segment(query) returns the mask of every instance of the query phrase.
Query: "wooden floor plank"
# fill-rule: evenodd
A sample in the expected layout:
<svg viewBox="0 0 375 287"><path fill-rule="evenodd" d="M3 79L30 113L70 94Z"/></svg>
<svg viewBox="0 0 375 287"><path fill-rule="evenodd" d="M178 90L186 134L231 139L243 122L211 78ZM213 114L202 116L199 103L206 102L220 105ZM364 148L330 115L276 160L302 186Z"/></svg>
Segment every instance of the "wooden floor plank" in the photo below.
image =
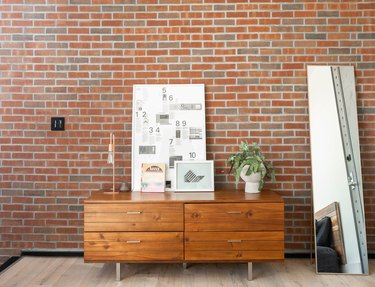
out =
<svg viewBox="0 0 375 287"><path fill-rule="evenodd" d="M81 258L71 257L51 257L56 260L59 258L63 261L59 264L54 266L53 270L49 273L44 272L44 276L40 280L39 284L43 286L56 286L55 284L66 271L67 270L77 262L77 260L81 260Z"/></svg>
<svg viewBox="0 0 375 287"><path fill-rule="evenodd" d="M0 284L4 284L4 286L11 287L19 287L28 286L29 279L31 279L39 273L43 271L43 267L47 265L44 264L43 258L38 257L33 260L32 264L27 258L23 258L18 262L11 268L10 273L5 272L4 277L2 275L0 278Z"/></svg>
<svg viewBox="0 0 375 287"><path fill-rule="evenodd" d="M375 260L370 260L370 276L350 275L316 275L315 266L310 264L310 259L286 259L284 263L269 263L265 262L253 264L253 281L247 281L247 264L191 264L188 269L183 269L182 264L121 264L121 282L115 282L115 264L85 264L82 257L37 257L31 256L22 258L0 274L0 287L59 287L63 286L76 287L178 287L214 287L218 286L233 287L298 287L303 286L326 287L336 286L351 287L373 287L375 280Z"/></svg>
<svg viewBox="0 0 375 287"><path fill-rule="evenodd" d="M62 273L59 279L55 282L53 286L57 287L76 286L80 286L84 284L83 280L88 278L87 274L89 273L91 269L96 267L92 264L85 264L81 258L76 258L76 261L70 267L66 269L64 273Z"/></svg>
<svg viewBox="0 0 375 287"><path fill-rule="evenodd" d="M19 275L17 283L15 286L18 287L28 287L34 284L31 282L39 282L41 277L42 277L50 272L48 267L52 264L57 261L55 258L43 257L39 257L41 258L36 258L35 263L31 264L29 264L27 270L26 268L22 269L22 271L17 273L17 275ZM38 268L34 267L38 266Z"/></svg>
<svg viewBox="0 0 375 287"><path fill-rule="evenodd" d="M61 257L53 258L55 257L43 257L45 258L40 258L45 262L47 263L45 267L41 272L36 273L34 277L33 278L29 278L27 287L28 286L51 286L51 283L45 283L49 280L50 274L55 274L56 270L60 268L64 265L64 262L66 262L65 258Z"/></svg>

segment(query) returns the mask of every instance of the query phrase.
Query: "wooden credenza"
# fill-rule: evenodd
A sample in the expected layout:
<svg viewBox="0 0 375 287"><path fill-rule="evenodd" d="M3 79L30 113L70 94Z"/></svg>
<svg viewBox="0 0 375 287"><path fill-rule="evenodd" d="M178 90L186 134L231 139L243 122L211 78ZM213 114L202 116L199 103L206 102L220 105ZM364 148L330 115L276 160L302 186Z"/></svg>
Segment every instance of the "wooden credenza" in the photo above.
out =
<svg viewBox="0 0 375 287"><path fill-rule="evenodd" d="M116 263L117 280L120 280L120 263L179 262L183 263L204 262L248 262L248 279L252 279L252 261L280 261L284 259L284 203L282 198L274 192L269 191L253 194L229 190L207 193L175 193L171 192L157 193L128 192L112 195L96 192L84 202L84 256L85 262L109 262Z"/></svg>

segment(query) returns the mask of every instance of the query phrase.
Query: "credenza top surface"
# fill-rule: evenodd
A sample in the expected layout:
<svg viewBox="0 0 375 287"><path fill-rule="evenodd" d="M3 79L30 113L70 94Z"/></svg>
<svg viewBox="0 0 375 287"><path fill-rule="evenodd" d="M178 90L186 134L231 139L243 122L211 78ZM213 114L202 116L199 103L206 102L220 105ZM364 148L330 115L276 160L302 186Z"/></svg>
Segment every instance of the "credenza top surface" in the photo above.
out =
<svg viewBox="0 0 375 287"><path fill-rule="evenodd" d="M115 194L108 194L101 191L96 191L92 193L91 197L85 199L84 203L158 203L166 202L187 203L208 203L213 202L217 203L246 202L268 202L283 203L282 197L275 192L268 190L264 190L259 193L245 193L244 191L230 190L219 190L212 192L160 192L156 193L144 192L122 192Z"/></svg>

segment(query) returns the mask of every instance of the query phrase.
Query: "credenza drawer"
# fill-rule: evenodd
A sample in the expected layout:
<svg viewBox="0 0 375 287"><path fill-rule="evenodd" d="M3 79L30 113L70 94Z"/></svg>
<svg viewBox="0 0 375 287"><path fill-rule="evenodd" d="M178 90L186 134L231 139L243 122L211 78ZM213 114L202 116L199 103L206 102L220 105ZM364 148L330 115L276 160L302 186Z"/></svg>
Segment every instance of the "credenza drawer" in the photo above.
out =
<svg viewBox="0 0 375 287"><path fill-rule="evenodd" d="M140 204L134 203L129 204L111 203L106 204L86 203L84 207L84 211L88 213L97 212L108 213L117 212L124 213L131 212L135 213L140 212L146 213L147 212L156 212L177 213L182 213L182 204L176 203L163 204L153 203L148 203L150 204L144 203Z"/></svg>
<svg viewBox="0 0 375 287"><path fill-rule="evenodd" d="M85 226L85 231L183 231L183 208L182 204L85 204L84 222Z"/></svg>
<svg viewBox="0 0 375 287"><path fill-rule="evenodd" d="M284 259L284 233L281 231L276 231L274 232L187 232L185 235L185 259L188 260L210 261L221 260L225 261L268 260L280 260Z"/></svg>
<svg viewBox="0 0 375 287"><path fill-rule="evenodd" d="M147 261L151 260L160 261L166 261L183 260L183 232L104 232L102 233L90 232L84 234L84 256L86 261L112 261L116 262L123 261Z"/></svg>
<svg viewBox="0 0 375 287"><path fill-rule="evenodd" d="M284 230L284 205L281 203L236 203L232 204L226 203L221 204L185 204L185 231L256 231L279 230Z"/></svg>

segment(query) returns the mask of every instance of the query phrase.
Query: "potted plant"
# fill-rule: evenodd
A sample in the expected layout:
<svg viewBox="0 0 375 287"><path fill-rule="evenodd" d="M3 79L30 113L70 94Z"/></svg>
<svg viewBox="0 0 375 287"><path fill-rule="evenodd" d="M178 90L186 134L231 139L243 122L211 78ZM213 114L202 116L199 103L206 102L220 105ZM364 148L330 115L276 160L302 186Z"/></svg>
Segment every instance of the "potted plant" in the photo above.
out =
<svg viewBox="0 0 375 287"><path fill-rule="evenodd" d="M228 160L231 165L230 173L233 171L236 181L236 187L238 187L240 176L246 183L245 188L245 192L252 192L250 193L258 192L262 190L264 185L264 179L267 177L274 181L275 179L275 175L274 168L271 163L267 161L265 157L262 153L260 148L258 144L256 143L249 145L247 141L241 141L239 148L239 152L230 155Z"/></svg>

